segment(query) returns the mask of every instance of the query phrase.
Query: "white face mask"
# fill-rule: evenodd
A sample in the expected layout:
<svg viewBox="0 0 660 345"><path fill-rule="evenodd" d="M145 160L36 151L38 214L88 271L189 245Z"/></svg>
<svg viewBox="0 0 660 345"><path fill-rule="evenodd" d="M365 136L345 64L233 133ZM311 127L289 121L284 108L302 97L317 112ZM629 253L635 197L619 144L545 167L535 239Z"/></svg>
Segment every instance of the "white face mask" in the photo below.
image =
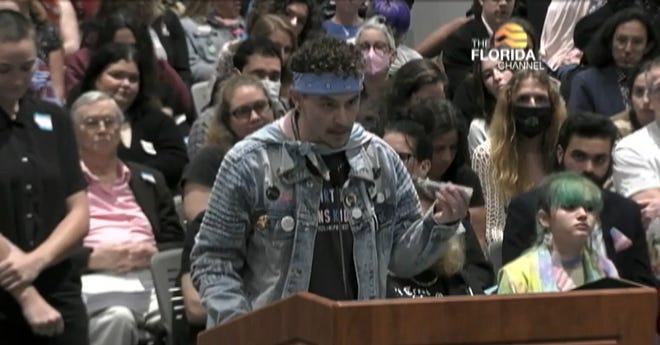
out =
<svg viewBox="0 0 660 345"><path fill-rule="evenodd" d="M265 78L267 79L262 79L261 82L265 89L266 89L268 98L272 101L279 101L280 97L281 82L279 81L273 81L269 79Z"/></svg>

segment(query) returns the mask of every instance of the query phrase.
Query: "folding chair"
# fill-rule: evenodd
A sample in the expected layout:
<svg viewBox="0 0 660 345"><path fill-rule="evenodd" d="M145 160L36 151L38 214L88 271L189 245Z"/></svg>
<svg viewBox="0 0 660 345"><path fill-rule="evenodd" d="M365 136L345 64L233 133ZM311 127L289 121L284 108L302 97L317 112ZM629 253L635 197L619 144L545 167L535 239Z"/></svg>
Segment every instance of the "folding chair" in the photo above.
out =
<svg viewBox="0 0 660 345"><path fill-rule="evenodd" d="M177 280L179 276L182 251L182 249L178 248L156 253L151 259L151 271L155 290L159 306L161 317L161 321L166 331L166 345L174 345L173 324L175 321L183 318L185 313L182 292Z"/></svg>
<svg viewBox="0 0 660 345"><path fill-rule="evenodd" d="M211 95L210 94L210 89L211 85L207 80L202 82L198 82L191 86L191 93L193 98L193 102L198 116L201 115L205 107L209 104Z"/></svg>

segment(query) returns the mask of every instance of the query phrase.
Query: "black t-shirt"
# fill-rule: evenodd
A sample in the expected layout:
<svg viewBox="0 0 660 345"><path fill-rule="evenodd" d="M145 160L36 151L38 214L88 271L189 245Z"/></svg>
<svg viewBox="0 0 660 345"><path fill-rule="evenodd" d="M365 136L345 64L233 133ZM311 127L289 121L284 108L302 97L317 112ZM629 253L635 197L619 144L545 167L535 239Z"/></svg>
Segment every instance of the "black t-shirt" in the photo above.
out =
<svg viewBox="0 0 660 345"><path fill-rule="evenodd" d="M334 300L350 300L357 299L357 280L353 255L353 235L349 223L349 219L351 210L344 205L342 194L342 187L347 179L350 168L344 152L323 157L326 164L330 171L330 181L324 181L318 214L319 218L317 233L314 246L314 253L309 288L309 292ZM311 165L310 169L315 170Z"/></svg>
<svg viewBox="0 0 660 345"><path fill-rule="evenodd" d="M74 133L70 118L62 109L52 104L27 97L20 99L19 111L15 120L11 120L7 113L0 109L0 173L0 233L25 252L31 252L45 241L56 227L68 213L66 199L70 196L85 189L86 183L82 175ZM76 308L82 303L80 299L80 273L69 258L43 270L34 282L36 288L48 302L65 315L70 307ZM0 321L4 315L21 318L20 309L11 296L0 288Z"/></svg>
<svg viewBox="0 0 660 345"><path fill-rule="evenodd" d="M182 180L182 186L189 182L200 184L212 188L217 174L220 167L226 151L220 147L214 146L205 146L196 154L184 170Z"/></svg>
<svg viewBox="0 0 660 345"><path fill-rule="evenodd" d="M473 188L473 193L470 202L469 207L483 207L485 204L482 190L480 181L476 173L467 165L463 165L457 169L455 176L453 178L449 178L448 181L453 183Z"/></svg>

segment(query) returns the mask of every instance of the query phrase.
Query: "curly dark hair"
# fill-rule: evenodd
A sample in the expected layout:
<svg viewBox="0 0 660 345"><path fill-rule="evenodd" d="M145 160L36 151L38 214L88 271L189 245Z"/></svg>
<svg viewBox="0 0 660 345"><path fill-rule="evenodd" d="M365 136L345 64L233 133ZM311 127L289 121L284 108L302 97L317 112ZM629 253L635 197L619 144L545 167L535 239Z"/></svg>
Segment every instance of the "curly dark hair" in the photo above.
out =
<svg viewBox="0 0 660 345"><path fill-rule="evenodd" d="M442 99L427 99L411 105L406 108L405 114L401 117L418 123L427 131L428 139L431 143L436 137L454 130L457 132L458 139L456 156L448 168L442 176L428 176L432 179L440 181L455 181L460 167L465 165L469 165L468 147L467 138L467 125L461 116L459 110L453 105L451 101Z"/></svg>
<svg viewBox="0 0 660 345"><path fill-rule="evenodd" d="M655 56L660 52L660 40L652 22L648 15L641 9L637 7L631 7L616 13L604 22L599 30L586 47L584 53L588 65L600 68L602 68L614 63L614 59L612 55L612 41L617 28L622 24L633 21L638 21L643 24L646 30L648 51L643 55L642 60L650 59Z"/></svg>
<svg viewBox="0 0 660 345"><path fill-rule="evenodd" d="M322 74L329 73L345 77L352 76L350 77L358 76L362 74L363 65L361 52L353 45L341 40L327 36L323 36L308 41L291 56L290 68L293 72L300 73L309 73Z"/></svg>

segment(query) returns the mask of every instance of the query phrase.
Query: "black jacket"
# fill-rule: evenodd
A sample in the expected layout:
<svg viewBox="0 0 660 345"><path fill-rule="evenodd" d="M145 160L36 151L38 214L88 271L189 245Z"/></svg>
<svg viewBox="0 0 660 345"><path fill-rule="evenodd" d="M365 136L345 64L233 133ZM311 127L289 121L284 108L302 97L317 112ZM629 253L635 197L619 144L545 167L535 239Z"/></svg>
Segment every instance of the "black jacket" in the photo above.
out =
<svg viewBox="0 0 660 345"><path fill-rule="evenodd" d="M647 243L644 228L642 224L640 208L636 203L618 194L608 191L603 191L603 209L600 215L607 255L614 262L620 277L642 284L656 287L657 283L652 273L650 267ZM536 238L536 207L540 190L536 189L513 198L509 205L502 247L502 259L503 265L515 259L526 250L531 247ZM609 230L614 227L619 230L632 241L632 246L617 253Z"/></svg>

